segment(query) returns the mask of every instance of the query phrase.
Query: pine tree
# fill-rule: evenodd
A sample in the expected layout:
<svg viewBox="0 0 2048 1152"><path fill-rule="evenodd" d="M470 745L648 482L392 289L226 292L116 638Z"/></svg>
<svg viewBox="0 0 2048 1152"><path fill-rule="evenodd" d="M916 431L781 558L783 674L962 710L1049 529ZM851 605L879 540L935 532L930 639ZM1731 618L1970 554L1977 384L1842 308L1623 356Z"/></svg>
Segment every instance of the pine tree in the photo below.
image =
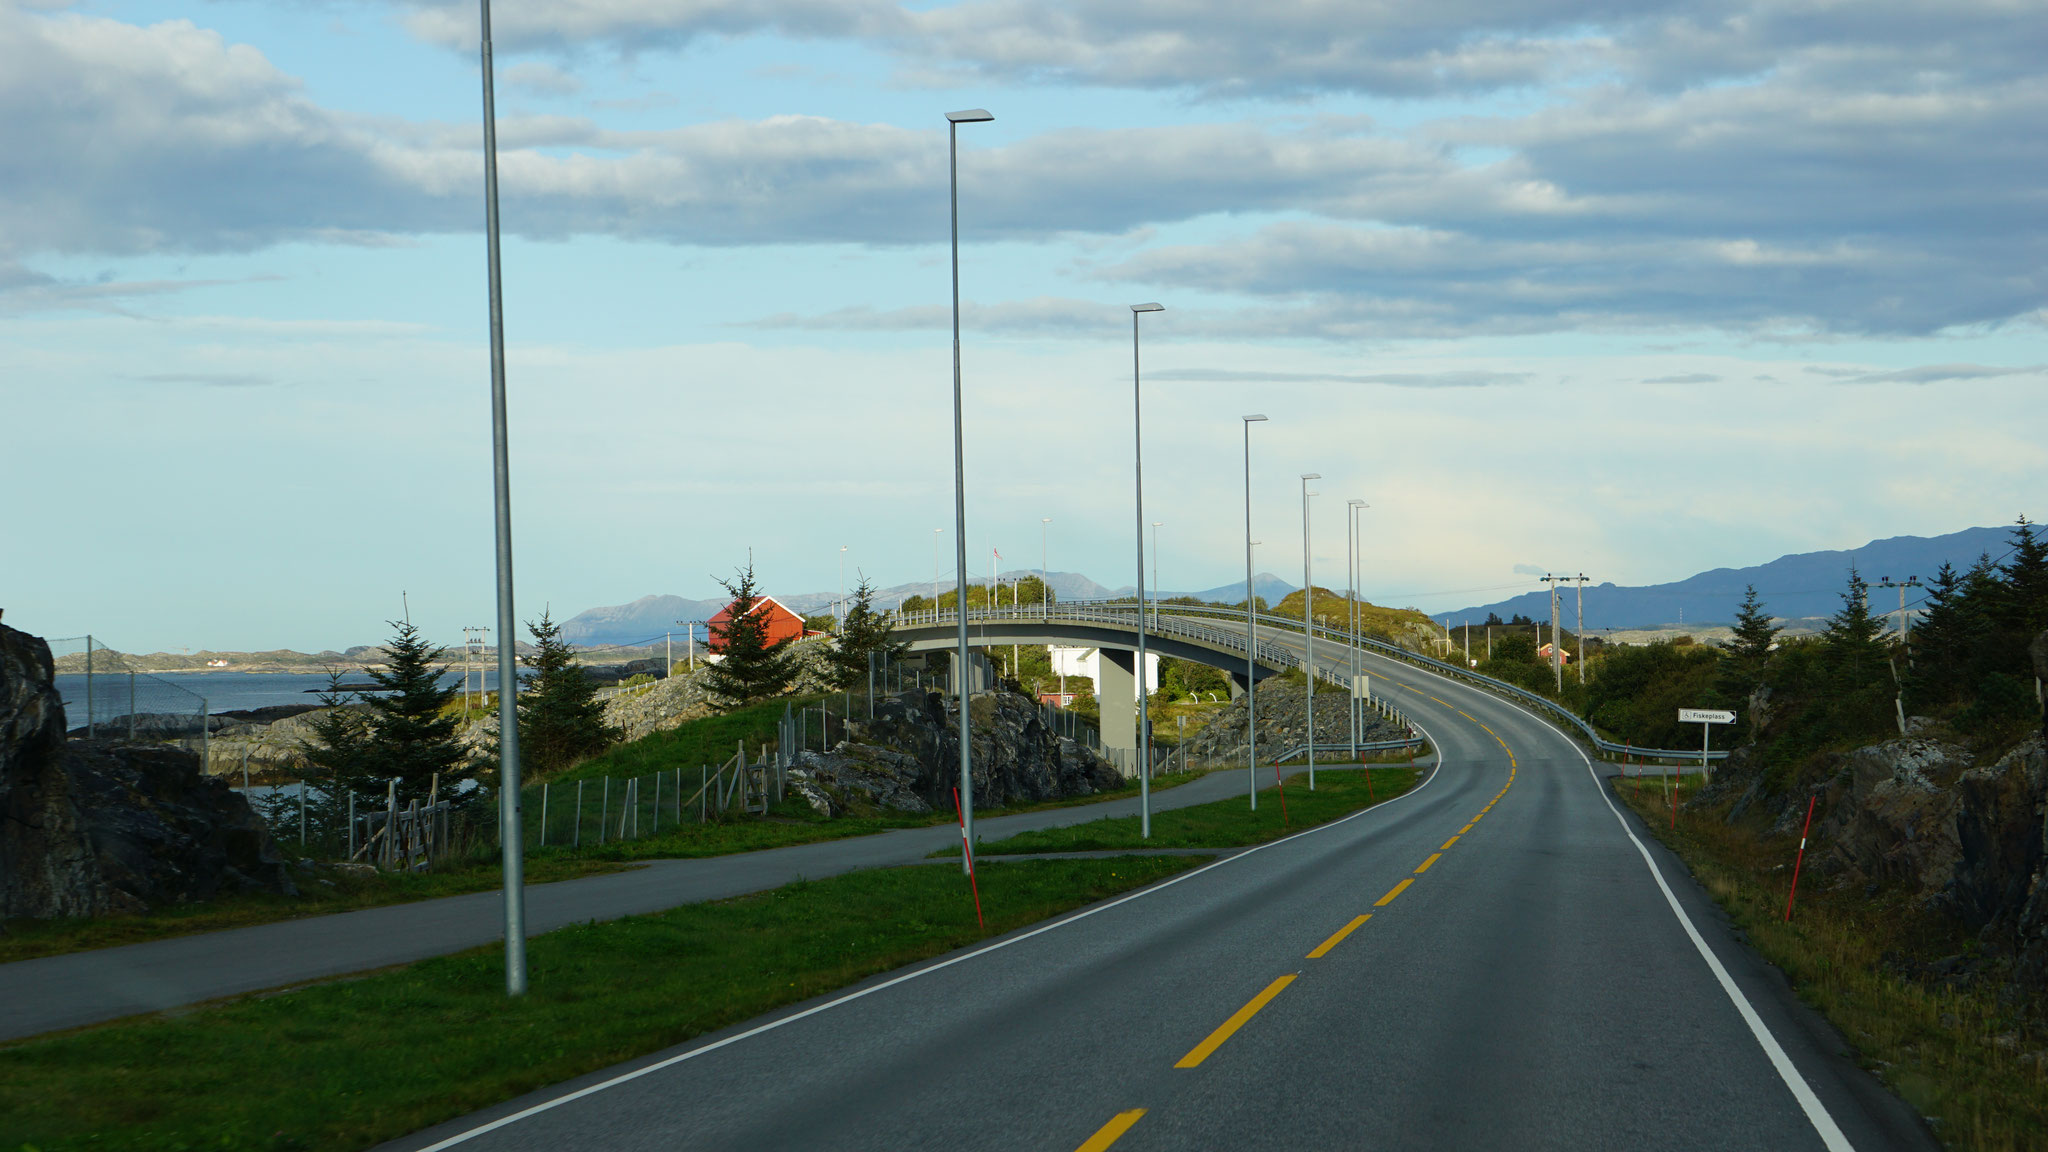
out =
<svg viewBox="0 0 2048 1152"><path fill-rule="evenodd" d="M356 693L342 685L342 672L330 669L328 689L317 697L323 711L310 716L308 723L313 739L301 741L299 750L309 777L323 777L346 788L366 782L374 773L368 761L366 750L372 734Z"/></svg>
<svg viewBox="0 0 2048 1152"><path fill-rule="evenodd" d="M456 719L447 709L459 692L455 685L442 685L444 649L429 644L409 621L389 623L397 630L393 640L386 644L387 668L367 673L381 690L367 695L369 737L362 746L366 770L377 783L395 777L401 806L415 798L426 800L437 773L443 796L449 795L450 785L473 774L465 748L455 739Z"/></svg>
<svg viewBox="0 0 2048 1152"><path fill-rule="evenodd" d="M712 636L720 644L720 659L707 671L706 686L716 705L725 712L786 693L797 672L786 650L791 640L769 643L765 616L753 612L761 601L751 560L746 568L737 570L735 580L719 582L731 598L726 612L727 620Z"/></svg>
<svg viewBox="0 0 2048 1152"><path fill-rule="evenodd" d="M1774 624L1759 598L1754 585L1748 585L1733 628L1733 640L1724 651L1716 684L1724 701L1748 713L1752 696L1764 680L1771 652L1782 629Z"/></svg>
<svg viewBox="0 0 2048 1152"><path fill-rule="evenodd" d="M543 774L564 769L613 745L624 733L605 722L603 705L596 698L597 688L562 637L560 628L545 609L540 620L527 623L538 650L528 663L535 671L523 677L517 701L521 755L524 766Z"/></svg>
<svg viewBox="0 0 2048 1152"><path fill-rule="evenodd" d="M2003 603L1999 606L2000 624L2015 637L2022 649L2039 631L2048 626L2048 541L2044 541L2032 523L2022 516L2014 529L2012 552L2000 569L2006 588Z"/></svg>
<svg viewBox="0 0 2048 1152"><path fill-rule="evenodd" d="M833 669L835 684L844 689L865 688L871 667L879 668L885 662L901 658L908 650L907 643L891 641L893 625L890 614L874 610L873 601L876 589L862 574L852 596L837 641L828 658Z"/></svg>

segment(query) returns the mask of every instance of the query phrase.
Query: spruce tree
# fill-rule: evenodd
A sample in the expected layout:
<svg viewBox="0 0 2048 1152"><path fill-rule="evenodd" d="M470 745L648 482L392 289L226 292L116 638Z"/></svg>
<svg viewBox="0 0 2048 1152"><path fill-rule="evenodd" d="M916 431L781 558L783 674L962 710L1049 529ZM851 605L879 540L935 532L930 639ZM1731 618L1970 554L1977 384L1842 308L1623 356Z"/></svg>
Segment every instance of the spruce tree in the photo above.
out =
<svg viewBox="0 0 2048 1152"><path fill-rule="evenodd" d="M613 745L624 733L605 722L603 705L596 698L597 689L546 609L538 621L527 622L538 651L528 662L535 671L523 677L517 700L521 754L525 766L542 774L560 771Z"/></svg>
<svg viewBox="0 0 2048 1152"><path fill-rule="evenodd" d="M867 685L871 658L877 668L887 661L898 659L909 649L907 643L891 641L893 623L890 614L874 610L873 601L876 590L873 584L862 575L852 595L837 641L828 658L833 670L835 683L842 689L863 688Z"/></svg>
<svg viewBox="0 0 2048 1152"><path fill-rule="evenodd" d="M370 735L362 746L366 770L377 785L395 776L400 807L415 798L425 801L437 773L444 798L455 782L473 775L466 751L456 739L456 718L447 710L459 692L454 684L442 685L444 649L429 644L409 621L388 623L397 630L393 640L386 645L387 667L367 672L381 691L365 694Z"/></svg>
<svg viewBox="0 0 2048 1152"><path fill-rule="evenodd" d="M1773 624L1753 585L1746 586L1744 599L1738 610L1731 643L1726 647L1717 680L1717 686L1724 700L1747 714L1750 710L1750 701L1757 688L1763 683L1771 651L1782 628Z"/></svg>
<svg viewBox="0 0 2048 1152"><path fill-rule="evenodd" d="M770 644L765 616L753 612L761 601L751 560L746 568L737 570L735 580L719 582L731 598L726 612L727 620L713 635L720 646L720 659L709 667L705 683L715 705L725 712L786 693L797 671L787 651L790 639Z"/></svg>
<svg viewBox="0 0 2048 1152"><path fill-rule="evenodd" d="M342 672L330 669L328 689L317 697L323 710L307 720L313 739L301 741L299 751L309 777L324 778L347 788L358 788L373 775L367 753L371 733L368 720L360 708L358 694L342 685Z"/></svg>

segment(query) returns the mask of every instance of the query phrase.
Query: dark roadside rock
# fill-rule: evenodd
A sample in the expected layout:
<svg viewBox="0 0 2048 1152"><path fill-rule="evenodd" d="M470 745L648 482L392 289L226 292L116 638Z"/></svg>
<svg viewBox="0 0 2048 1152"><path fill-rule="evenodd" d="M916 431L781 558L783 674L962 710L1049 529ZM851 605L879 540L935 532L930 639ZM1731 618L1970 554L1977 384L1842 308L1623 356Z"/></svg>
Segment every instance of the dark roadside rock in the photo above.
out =
<svg viewBox="0 0 2048 1152"><path fill-rule="evenodd" d="M1262 681L1257 690L1258 747L1262 757L1280 753L1307 744L1310 705L1306 684L1276 677ZM1246 697L1241 695L1215 713L1187 743L1189 764L1242 765L1246 759ZM1317 745L1348 743L1352 735L1348 696L1341 690L1321 684L1315 694L1315 727ZM1407 735L1405 728L1368 711L1359 728L1361 743L1401 739Z"/></svg>
<svg viewBox="0 0 2048 1152"><path fill-rule="evenodd" d="M163 744L66 741L64 711L55 689L48 645L38 638L0 625L0 916L41 918L97 915L244 891L295 892L263 823L224 782L204 777L197 755Z"/></svg>

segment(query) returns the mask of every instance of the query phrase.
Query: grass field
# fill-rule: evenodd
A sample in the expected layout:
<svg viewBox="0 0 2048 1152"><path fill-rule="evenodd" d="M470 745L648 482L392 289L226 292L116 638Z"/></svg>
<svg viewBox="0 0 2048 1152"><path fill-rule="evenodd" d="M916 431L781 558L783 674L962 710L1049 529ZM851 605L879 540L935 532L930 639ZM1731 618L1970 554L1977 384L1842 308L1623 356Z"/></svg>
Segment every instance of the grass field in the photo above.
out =
<svg viewBox="0 0 2048 1152"><path fill-rule="evenodd" d="M505 1099L676 1044L774 1009L1172 875L1201 862L1186 857L998 862L978 871L988 931L978 929L968 889L955 869L933 866L872 871L793 885L743 898L549 933L530 943L531 992L517 1001L504 997L501 952L483 949L352 980L0 1046L0 1149L292 1150L351 1152Z"/></svg>
<svg viewBox="0 0 2048 1152"><path fill-rule="evenodd" d="M1284 802L1278 788L1262 788L1256 813L1242 797L1153 813L1150 839L1140 839L1140 822L1137 816L1110 818L1065 827L1026 832L1006 839L982 842L978 850L983 855L1155 848L1228 847L1261 843L1326 822L1398 796L1414 786L1419 771L1403 766L1324 771L1314 792L1307 790L1305 777L1297 776L1286 788ZM958 856L956 846L939 854Z"/></svg>
<svg viewBox="0 0 2048 1152"><path fill-rule="evenodd" d="M1688 812L1682 806L1699 785L1690 779L1681 788L1675 832L1669 796L1659 780L1615 781L1615 791L1686 864L1762 955L1789 975L1801 999L1825 1015L1854 1044L1860 1060L1912 1106L1935 1121L1936 1131L1950 1147L1978 1152L2018 1152L2048 1147L2048 1063L2038 1057L2048 1037L2028 1038L2024 1025L1987 990L1924 985L1891 972L1887 954L1925 949L1929 929L1899 897L1866 895L1861 884L1841 893L1802 878L1790 923L1784 915L1798 837L1763 837L1758 822L1725 823L1725 808Z"/></svg>

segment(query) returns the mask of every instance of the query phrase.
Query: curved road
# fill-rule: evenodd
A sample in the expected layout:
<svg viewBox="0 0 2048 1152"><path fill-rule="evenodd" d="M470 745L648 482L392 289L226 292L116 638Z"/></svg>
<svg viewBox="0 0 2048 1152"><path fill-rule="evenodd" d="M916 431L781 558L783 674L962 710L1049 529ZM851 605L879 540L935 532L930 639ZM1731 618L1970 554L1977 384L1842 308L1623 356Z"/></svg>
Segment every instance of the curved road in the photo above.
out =
<svg viewBox="0 0 2048 1152"><path fill-rule="evenodd" d="M1534 717L1487 694L1373 657L1371 672L1443 750L1442 767L1416 792L1348 819L1225 859L1133 895L399 1141L399 1149L1109 1149L1267 1148L1917 1150L1937 1147L1912 1112L1842 1056L1840 1040L1731 934L1682 870L1607 800L1603 781L1575 745Z"/></svg>

